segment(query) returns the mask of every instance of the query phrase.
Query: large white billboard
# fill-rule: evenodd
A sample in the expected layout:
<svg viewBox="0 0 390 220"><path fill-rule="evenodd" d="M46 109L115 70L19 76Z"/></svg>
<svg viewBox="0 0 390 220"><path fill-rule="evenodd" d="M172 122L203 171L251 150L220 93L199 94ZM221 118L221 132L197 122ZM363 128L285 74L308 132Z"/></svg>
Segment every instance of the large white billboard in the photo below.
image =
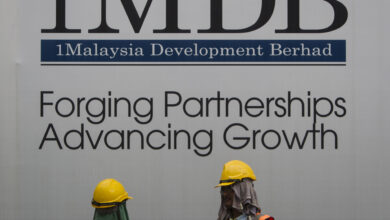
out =
<svg viewBox="0 0 390 220"><path fill-rule="evenodd" d="M258 179L254 182L262 210L278 219L388 219L390 175L387 170L389 118L388 59L386 39L389 35L386 24L388 3L384 1L288 0L242 0L173 0L161 1L143 0L101 1L49 0L27 1L20 0L9 4L2 1L1 24L6 33L2 37L2 89L0 177L0 219L92 219L94 210L91 205L94 188L101 179L110 178L118 179L134 199L127 202L130 219L216 219L220 203L219 180L224 162L241 159L251 166Z"/></svg>

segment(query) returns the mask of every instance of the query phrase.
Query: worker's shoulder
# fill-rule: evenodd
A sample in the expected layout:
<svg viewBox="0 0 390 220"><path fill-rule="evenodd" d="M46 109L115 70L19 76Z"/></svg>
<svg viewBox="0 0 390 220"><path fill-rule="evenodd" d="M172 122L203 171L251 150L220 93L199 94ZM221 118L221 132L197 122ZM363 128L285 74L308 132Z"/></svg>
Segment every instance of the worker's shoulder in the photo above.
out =
<svg viewBox="0 0 390 220"><path fill-rule="evenodd" d="M263 215L259 213L255 216L257 217L256 220L275 220L274 217L273 217L269 215Z"/></svg>

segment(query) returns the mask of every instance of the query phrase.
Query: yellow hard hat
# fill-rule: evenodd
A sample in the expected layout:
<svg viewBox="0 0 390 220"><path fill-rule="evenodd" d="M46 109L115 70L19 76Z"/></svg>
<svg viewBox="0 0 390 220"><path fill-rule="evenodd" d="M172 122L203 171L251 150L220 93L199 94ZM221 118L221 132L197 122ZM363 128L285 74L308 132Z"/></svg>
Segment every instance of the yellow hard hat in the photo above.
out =
<svg viewBox="0 0 390 220"><path fill-rule="evenodd" d="M220 182L216 187L227 186L241 181L245 178L249 178L256 181L256 177L252 170L250 166L242 161L238 160L233 160L224 164L223 170L221 175Z"/></svg>
<svg viewBox="0 0 390 220"><path fill-rule="evenodd" d="M95 208L107 208L115 206L128 199L133 199L132 197L128 196L128 194L125 190L121 183L114 179L103 179L96 187L94 193L92 202L92 206Z"/></svg>

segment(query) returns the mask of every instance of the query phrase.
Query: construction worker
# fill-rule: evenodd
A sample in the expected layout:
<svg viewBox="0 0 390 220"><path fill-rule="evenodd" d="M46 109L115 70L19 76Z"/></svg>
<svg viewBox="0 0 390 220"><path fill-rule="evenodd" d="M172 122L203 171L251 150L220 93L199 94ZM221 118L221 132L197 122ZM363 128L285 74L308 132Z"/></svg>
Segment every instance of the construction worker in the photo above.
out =
<svg viewBox="0 0 390 220"><path fill-rule="evenodd" d="M257 180L250 166L243 162L238 160L233 160L228 162L224 165L219 184L215 187L221 187L221 204L218 215L218 220L274 220L274 218L268 215L262 215L257 199L257 196L254 188L253 181Z"/></svg>
<svg viewBox="0 0 390 220"><path fill-rule="evenodd" d="M121 183L114 179L105 179L100 182L96 187L93 196L92 205L95 209L93 220L129 220L128 213L126 207L126 202L128 199L132 199L125 190Z"/></svg>

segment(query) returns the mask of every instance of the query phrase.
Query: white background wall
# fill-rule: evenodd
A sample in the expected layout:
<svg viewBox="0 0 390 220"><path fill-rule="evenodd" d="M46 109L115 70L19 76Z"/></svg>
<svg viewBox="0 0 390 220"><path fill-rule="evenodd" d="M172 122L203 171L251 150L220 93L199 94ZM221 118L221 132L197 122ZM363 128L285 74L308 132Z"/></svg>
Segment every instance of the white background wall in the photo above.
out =
<svg viewBox="0 0 390 220"><path fill-rule="evenodd" d="M0 193L2 198L0 203L2 207L0 213L0 219L14 219L17 209L16 198L18 194L16 186L16 179L17 173L16 168L18 160L16 157L16 147L17 149L16 132L17 127L16 118L16 67L15 63L16 57L16 51L14 48L18 45L17 36L17 28L18 20L16 6L16 1L6 1L0 0L0 26L2 30L0 36L1 41L0 45L2 49L0 51L0 103L0 163Z"/></svg>

